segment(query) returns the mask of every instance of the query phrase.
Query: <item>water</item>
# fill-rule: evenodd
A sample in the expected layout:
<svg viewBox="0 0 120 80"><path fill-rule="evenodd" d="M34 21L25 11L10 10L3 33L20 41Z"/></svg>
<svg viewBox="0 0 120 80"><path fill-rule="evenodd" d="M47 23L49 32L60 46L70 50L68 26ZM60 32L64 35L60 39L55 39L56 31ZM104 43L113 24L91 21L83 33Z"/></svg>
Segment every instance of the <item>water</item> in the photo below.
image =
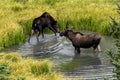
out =
<svg viewBox="0 0 120 80"><path fill-rule="evenodd" d="M114 47L113 45L114 39L110 37L104 36L103 36L100 44L102 49L102 52L98 53L98 56L94 56L92 49L93 48L85 49L81 49L81 54L79 55L75 55L74 53L74 49L70 41L67 39L63 37L61 38L60 36L59 38L54 36L53 34L51 35L45 34L45 38L43 40L40 35L40 38L39 36L40 41L38 43L35 36L32 37L29 44L28 42L27 42L21 45L17 45L7 49L3 50L3 52L19 52L21 55L26 56L30 56L35 57L39 59L44 58L49 58L52 62L53 60L54 64L58 67L54 70L56 70L64 75L66 76L64 77L79 78L84 78L86 80L92 80L94 79L103 80L103 78L109 78L109 80L113 80L113 74L112 72L114 67L110 64L109 57L103 52L107 49L113 49L114 51Z"/></svg>

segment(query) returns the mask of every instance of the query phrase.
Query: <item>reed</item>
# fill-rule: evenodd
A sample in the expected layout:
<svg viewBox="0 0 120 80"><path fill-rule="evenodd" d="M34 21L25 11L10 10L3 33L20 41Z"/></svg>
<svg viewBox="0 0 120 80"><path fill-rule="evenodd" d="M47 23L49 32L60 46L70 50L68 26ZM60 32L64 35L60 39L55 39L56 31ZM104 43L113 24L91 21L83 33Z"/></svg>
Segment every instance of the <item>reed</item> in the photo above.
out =
<svg viewBox="0 0 120 80"><path fill-rule="evenodd" d="M6 62L8 66L9 65L7 69L9 71L9 75L5 76L8 78L11 78L17 80L19 80L16 78L25 78L23 79L19 79L22 80L71 80L73 79L63 77L61 74L54 72L56 70L52 71L52 67L53 65L51 61L49 60L37 60L32 58L26 57L28 58L25 58L20 55L18 54L20 53L7 53L9 54L4 53L0 53L0 64L6 64Z"/></svg>
<svg viewBox="0 0 120 80"><path fill-rule="evenodd" d="M47 74L51 73L51 69L50 71L51 66L49 61L38 61L33 63L32 63L30 67L31 69L31 73L35 74L36 75Z"/></svg>
<svg viewBox="0 0 120 80"><path fill-rule="evenodd" d="M104 35L108 33L107 32L108 26L110 21L109 16L116 17L117 17L117 14L115 10L116 7L114 3L116 2L113 0L51 0L36 0L38 1L30 0L8 0L6 1L0 0L0 8L1 6L0 13L0 49L11 46L12 45L19 44L25 41L28 37L28 35L31 29L32 22L34 18L39 16L44 12L46 11L50 13L58 22L60 26L61 31L62 30L65 28L67 20L69 23L69 24L75 27L75 30L79 31L84 30L90 30ZM50 30L48 30L46 31L50 32Z"/></svg>
<svg viewBox="0 0 120 80"><path fill-rule="evenodd" d="M4 60L11 62L9 61L14 62L19 62L22 58L19 54L15 53L11 53L13 54L8 54L4 55L3 59L6 59Z"/></svg>

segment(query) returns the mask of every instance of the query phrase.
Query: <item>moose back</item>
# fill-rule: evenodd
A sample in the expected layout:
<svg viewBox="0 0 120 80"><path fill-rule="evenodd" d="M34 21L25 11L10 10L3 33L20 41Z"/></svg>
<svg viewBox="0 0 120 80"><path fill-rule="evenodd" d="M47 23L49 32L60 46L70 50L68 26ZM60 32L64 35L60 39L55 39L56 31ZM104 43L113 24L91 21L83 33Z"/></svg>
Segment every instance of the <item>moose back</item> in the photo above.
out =
<svg viewBox="0 0 120 80"><path fill-rule="evenodd" d="M36 37L39 42L38 36L39 37L40 34L42 34L43 39L44 37L44 35L43 30L47 27L54 32L55 36L57 32L58 34L60 31L59 26L57 22L48 12L44 12L41 16L34 19L32 25L32 29L29 36L28 42L30 42L30 38L32 34L36 31L38 32L37 36Z"/></svg>
<svg viewBox="0 0 120 80"><path fill-rule="evenodd" d="M82 32L73 32L72 27L71 29L68 25L65 30L66 31L61 32L60 35L60 36L64 36L69 39L72 43L72 45L73 45L75 49L75 53L79 54L80 52L80 48L88 48L93 47L94 52L95 51L97 47L100 52L101 50L101 49L99 45L101 38L101 36L96 34L90 34L86 35L81 33Z"/></svg>

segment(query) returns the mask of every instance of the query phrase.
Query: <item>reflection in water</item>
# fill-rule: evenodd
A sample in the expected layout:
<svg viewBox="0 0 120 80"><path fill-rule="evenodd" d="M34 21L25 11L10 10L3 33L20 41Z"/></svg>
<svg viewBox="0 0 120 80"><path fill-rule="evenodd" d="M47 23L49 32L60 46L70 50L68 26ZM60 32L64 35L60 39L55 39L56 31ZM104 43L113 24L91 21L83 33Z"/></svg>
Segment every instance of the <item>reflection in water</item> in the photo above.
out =
<svg viewBox="0 0 120 80"><path fill-rule="evenodd" d="M85 62L81 63L82 66L87 65L87 66L92 65L101 65L101 61L99 57L97 56L81 56L77 54L75 54L74 58L73 56L73 61L83 61Z"/></svg>
<svg viewBox="0 0 120 80"><path fill-rule="evenodd" d="M39 38L40 42L36 42L36 38L34 35L31 39L31 43L30 44L27 42L21 45L17 46L13 46L13 47L9 49L5 49L5 51L16 51L20 53L25 56L32 56L40 58L48 58L54 62L56 66L58 66L57 70L58 70L67 76L72 77L81 77L81 76L85 78L86 79L91 79L89 80L96 78L102 80L104 80L100 78L105 78L107 77L111 79L111 78L113 74L112 72L113 68L109 62L109 57L105 54L100 52L98 56L94 56L93 53L92 48L86 49L81 49L81 55L74 54L74 48L69 40L65 38L58 38L53 35L48 35L46 34L44 39L43 40L40 36ZM113 42L115 40L109 37L102 37L101 46L103 53L105 50L106 49L114 49Z"/></svg>
<svg viewBox="0 0 120 80"><path fill-rule="evenodd" d="M72 60L67 62L68 63L62 64L61 69L61 71L70 72L77 72L83 69L85 65L86 66L91 66L93 68L97 68L96 65L99 66L97 65L101 65L101 59L100 61L99 57L85 56L84 56L77 55L73 56ZM63 66L64 66L64 67L63 68Z"/></svg>
<svg viewBox="0 0 120 80"><path fill-rule="evenodd" d="M102 65L101 62L101 61L99 57L88 56L84 56L76 55L74 56L73 56L72 60L68 62L67 63L62 65L61 68L62 66L61 70L67 74L64 75L69 76L73 76L71 77L78 76L84 76L85 78L89 78L90 80L90 77L93 78L91 75L92 72L92 76L93 74L95 79L95 75L98 76L99 75L96 75L98 73L103 73L99 71L99 72L96 71L100 69L100 65Z"/></svg>

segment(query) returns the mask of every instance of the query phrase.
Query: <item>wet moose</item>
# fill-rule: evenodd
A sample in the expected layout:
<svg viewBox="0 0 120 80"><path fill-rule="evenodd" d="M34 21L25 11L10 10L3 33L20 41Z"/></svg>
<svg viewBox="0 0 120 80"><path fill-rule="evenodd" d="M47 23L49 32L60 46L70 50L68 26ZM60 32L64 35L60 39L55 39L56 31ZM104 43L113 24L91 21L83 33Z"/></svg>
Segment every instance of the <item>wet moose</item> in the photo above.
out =
<svg viewBox="0 0 120 80"><path fill-rule="evenodd" d="M38 41L40 40L38 38L40 34L42 34L43 39L44 37L43 30L47 27L55 33L55 36L57 32L58 34L60 32L58 23L57 22L48 12L44 12L41 16L34 19L32 25L32 29L30 33L30 37L29 36L28 42L30 42L30 38L33 33L36 31L38 31L38 35L36 36Z"/></svg>
<svg viewBox="0 0 120 80"><path fill-rule="evenodd" d="M72 45L73 45L75 49L75 53L79 54L80 52L80 48L88 48L93 47L94 52L95 51L97 47L100 52L101 50L99 45L101 38L99 35L95 34L90 34L86 35L81 33L82 32L73 32L72 28L71 27L67 25L65 31L61 32L60 35L60 36L64 36L69 39L72 43Z"/></svg>

